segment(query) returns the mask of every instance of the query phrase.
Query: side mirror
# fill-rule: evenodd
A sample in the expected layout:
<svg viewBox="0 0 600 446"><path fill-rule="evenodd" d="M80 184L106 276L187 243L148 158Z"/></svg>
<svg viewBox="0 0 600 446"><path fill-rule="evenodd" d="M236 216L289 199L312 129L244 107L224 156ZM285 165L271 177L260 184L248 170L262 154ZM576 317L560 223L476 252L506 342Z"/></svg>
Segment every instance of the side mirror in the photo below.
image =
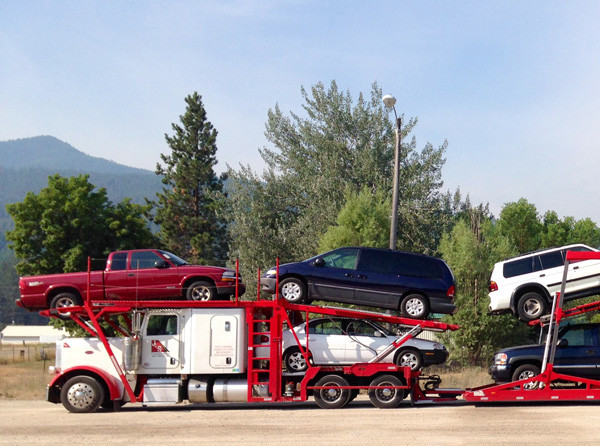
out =
<svg viewBox="0 0 600 446"><path fill-rule="evenodd" d="M155 268L160 269L164 269L169 267L169 263L167 261L163 260L159 260L155 262Z"/></svg>
<svg viewBox="0 0 600 446"><path fill-rule="evenodd" d="M374 337L380 338L385 336L379 331L377 330L375 331L374 332Z"/></svg>
<svg viewBox="0 0 600 446"><path fill-rule="evenodd" d="M325 266L325 262L322 258L318 257L320 258L315 259L314 264L314 266L319 267L323 267Z"/></svg>
<svg viewBox="0 0 600 446"><path fill-rule="evenodd" d="M566 347L569 345L568 340L566 339L562 339L557 343L557 347L561 348Z"/></svg>

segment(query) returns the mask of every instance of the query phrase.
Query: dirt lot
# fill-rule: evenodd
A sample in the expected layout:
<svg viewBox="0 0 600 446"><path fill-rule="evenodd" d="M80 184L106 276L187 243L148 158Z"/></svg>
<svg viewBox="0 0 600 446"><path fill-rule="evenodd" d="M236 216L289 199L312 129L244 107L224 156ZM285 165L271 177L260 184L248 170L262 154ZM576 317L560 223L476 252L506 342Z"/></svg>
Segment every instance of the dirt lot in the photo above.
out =
<svg viewBox="0 0 600 446"><path fill-rule="evenodd" d="M229 404L206 406L199 405L144 409L138 405L124 406L120 412L100 412L92 414L70 414L62 406L40 401L14 401L0 400L0 444L13 445L55 445L64 443L101 445L105 444L152 445L183 444L292 444L311 443L333 445L341 444L372 445L430 444L441 445L480 444L599 444L600 405L566 405L562 404L485 406L460 405L428 406L411 407L408 402L396 409L386 410L373 408L368 401L358 400L342 410L321 410L312 403L257 405Z"/></svg>

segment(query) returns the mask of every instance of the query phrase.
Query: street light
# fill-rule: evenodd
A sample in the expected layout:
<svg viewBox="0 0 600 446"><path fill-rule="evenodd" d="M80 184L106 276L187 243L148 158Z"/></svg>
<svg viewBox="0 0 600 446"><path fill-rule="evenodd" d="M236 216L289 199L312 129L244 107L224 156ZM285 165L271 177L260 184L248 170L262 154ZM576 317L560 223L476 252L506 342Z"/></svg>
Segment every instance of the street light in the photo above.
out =
<svg viewBox="0 0 600 446"><path fill-rule="evenodd" d="M390 243L389 248L395 251L397 244L397 221L398 207L399 175L399 161L401 145L401 118L398 118L395 108L396 98L391 95L385 95L382 99L386 108L392 108L394 112L396 120L395 133L395 147L394 170L393 187L392 208L390 234Z"/></svg>

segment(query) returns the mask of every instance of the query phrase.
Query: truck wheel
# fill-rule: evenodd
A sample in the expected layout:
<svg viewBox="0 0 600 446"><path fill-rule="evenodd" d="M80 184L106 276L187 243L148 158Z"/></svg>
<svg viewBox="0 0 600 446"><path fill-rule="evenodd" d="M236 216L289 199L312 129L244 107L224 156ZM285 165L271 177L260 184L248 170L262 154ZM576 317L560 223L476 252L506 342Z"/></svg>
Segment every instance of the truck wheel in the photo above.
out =
<svg viewBox="0 0 600 446"><path fill-rule="evenodd" d="M333 387L329 389L314 389L313 394L315 401L319 407L326 409L334 409L343 407L350 401L351 393L349 389L340 389L335 387L340 387L349 386L348 380L338 375L327 375L316 381L318 382L314 385L318 387L323 386Z"/></svg>
<svg viewBox="0 0 600 446"><path fill-rule="evenodd" d="M211 301L216 299L216 289L211 283L204 281L198 281L193 283L188 287L186 295L187 300L194 301Z"/></svg>
<svg viewBox="0 0 600 446"><path fill-rule="evenodd" d="M87 413L95 411L101 404L104 400L104 392L103 388L96 379L88 376L75 376L67 381L62 387L60 396L61 402L68 411L75 413Z"/></svg>
<svg viewBox="0 0 600 446"><path fill-rule="evenodd" d="M426 297L419 294L408 294L402 301L400 307L403 316L408 318L415 319L426 319L429 314L429 303Z"/></svg>
<svg viewBox="0 0 600 446"><path fill-rule="evenodd" d="M540 374L540 369L538 366L531 364L524 364L516 368L512 376L512 381L518 381L530 378L536 376ZM523 390L534 390L539 387L540 383L536 381L523 385Z"/></svg>
<svg viewBox="0 0 600 446"><path fill-rule="evenodd" d="M284 357L284 363L286 368L288 372L300 372L305 371L308 367L305 359L301 352L298 348L290 348L285 352Z"/></svg>
<svg viewBox="0 0 600 446"><path fill-rule="evenodd" d="M405 397L405 393L404 389L395 389L390 387L400 386L404 385L400 379L393 375L381 375L373 380L369 386L381 386L376 389L369 389L368 391L369 399L374 406L380 408L396 408Z"/></svg>
<svg viewBox="0 0 600 446"><path fill-rule="evenodd" d="M529 322L538 319L547 313L547 303L545 298L536 292L527 292L519 299L517 309L519 318L525 322Z"/></svg>
<svg viewBox="0 0 600 446"><path fill-rule="evenodd" d="M303 302L306 298L306 287L303 282L299 278L291 277L283 280L280 284L280 295L290 303L299 303Z"/></svg>
<svg viewBox="0 0 600 446"><path fill-rule="evenodd" d="M57 294L51 301L50 306L51 309L61 308L75 306L79 306L83 304L82 299L70 292L65 292ZM60 313L60 319L70 319L70 312L68 313Z"/></svg>

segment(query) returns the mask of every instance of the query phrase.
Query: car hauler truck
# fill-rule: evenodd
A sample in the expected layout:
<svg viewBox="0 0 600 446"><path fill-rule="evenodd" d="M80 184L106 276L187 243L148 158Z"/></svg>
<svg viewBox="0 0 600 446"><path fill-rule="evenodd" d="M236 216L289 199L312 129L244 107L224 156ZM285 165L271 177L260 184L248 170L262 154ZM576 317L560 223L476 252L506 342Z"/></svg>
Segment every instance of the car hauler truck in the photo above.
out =
<svg viewBox="0 0 600 446"><path fill-rule="evenodd" d="M420 376L422 372L380 361L403 343L424 329L438 331L457 329L457 326L429 320L415 320L375 313L337 308L292 304L276 296L273 300L205 302L175 301L158 301L116 302L86 301L83 306L47 310L41 313L51 317L63 317L65 312L90 334L92 338L68 338L57 342L55 374L47 389L47 401L61 403L71 412L92 412L100 407L117 409L127 402L141 402L144 406L189 403L306 401L311 395L321 408L337 408L345 406L363 389L367 391L372 404L380 408L396 407L408 393L413 400L426 399L449 400L462 393L451 389L436 389L440 378ZM301 318L307 322L313 314L343 316L411 326L412 330L396 340L383 352L369 362L342 366L320 366L311 364L309 346L297 345L310 366L305 372L293 373L285 371L282 366L282 333L284 325L291 327ZM106 325L121 335L117 337L106 337ZM424 391L419 384L425 380Z"/></svg>

